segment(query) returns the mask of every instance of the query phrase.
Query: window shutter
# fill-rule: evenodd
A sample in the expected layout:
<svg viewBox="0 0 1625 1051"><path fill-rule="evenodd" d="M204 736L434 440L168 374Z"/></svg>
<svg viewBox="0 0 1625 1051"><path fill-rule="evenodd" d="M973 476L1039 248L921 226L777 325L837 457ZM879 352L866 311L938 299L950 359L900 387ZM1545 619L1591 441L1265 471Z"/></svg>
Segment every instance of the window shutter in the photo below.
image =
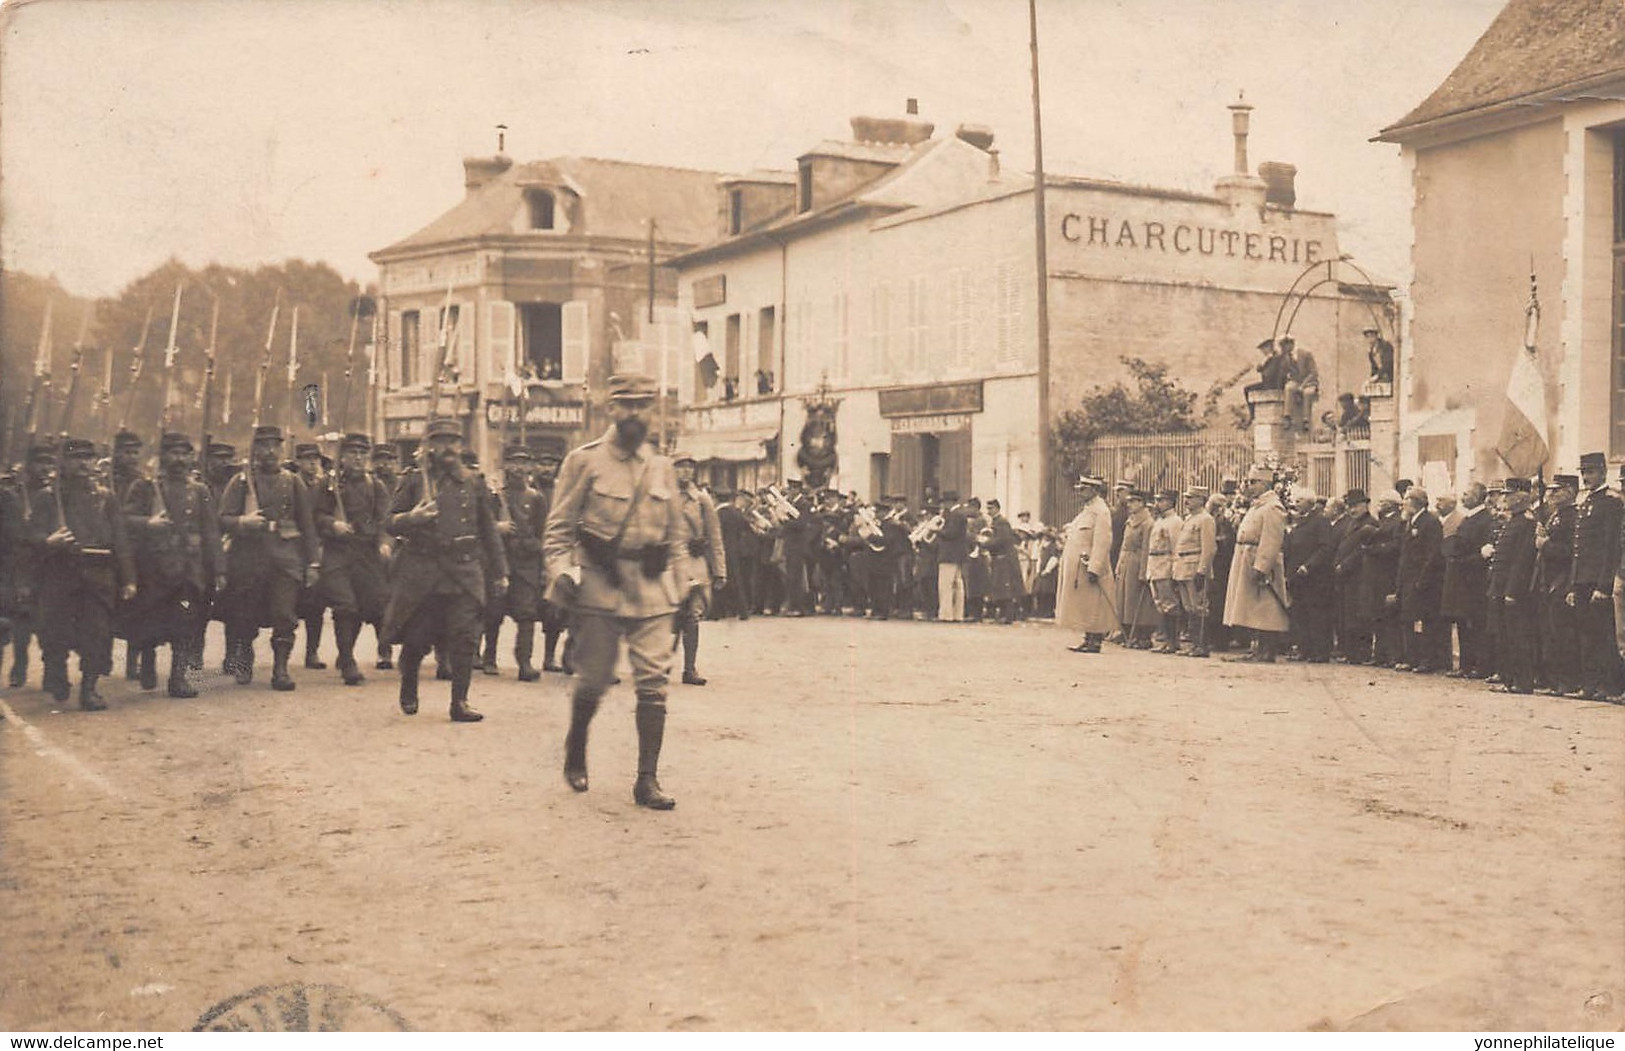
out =
<svg viewBox="0 0 1625 1051"><path fill-rule="evenodd" d="M517 373L518 365L514 355L516 312L513 302L492 299L487 305L487 325L489 352L489 366L488 381L507 383L510 373Z"/></svg>
<svg viewBox="0 0 1625 1051"><path fill-rule="evenodd" d="M576 300L563 304L561 312L562 378L564 382L572 384L585 382L587 374L590 340L590 324L589 305L586 301Z"/></svg>
<svg viewBox="0 0 1625 1051"><path fill-rule="evenodd" d="M460 385L473 385L479 378L476 374L475 338L476 332L476 311L473 303L463 302L457 306L456 359L457 371Z"/></svg>

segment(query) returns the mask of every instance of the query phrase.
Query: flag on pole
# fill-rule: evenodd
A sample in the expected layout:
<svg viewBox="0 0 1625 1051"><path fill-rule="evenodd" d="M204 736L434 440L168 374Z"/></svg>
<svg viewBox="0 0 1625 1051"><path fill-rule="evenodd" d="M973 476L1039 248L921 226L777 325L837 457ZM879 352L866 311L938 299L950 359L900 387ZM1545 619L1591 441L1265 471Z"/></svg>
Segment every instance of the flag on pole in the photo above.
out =
<svg viewBox="0 0 1625 1051"><path fill-rule="evenodd" d="M1497 451L1514 475L1530 476L1541 470L1549 454L1545 382L1537 360L1540 308L1535 276L1532 272L1529 299L1525 309L1526 321L1523 345L1515 352Z"/></svg>

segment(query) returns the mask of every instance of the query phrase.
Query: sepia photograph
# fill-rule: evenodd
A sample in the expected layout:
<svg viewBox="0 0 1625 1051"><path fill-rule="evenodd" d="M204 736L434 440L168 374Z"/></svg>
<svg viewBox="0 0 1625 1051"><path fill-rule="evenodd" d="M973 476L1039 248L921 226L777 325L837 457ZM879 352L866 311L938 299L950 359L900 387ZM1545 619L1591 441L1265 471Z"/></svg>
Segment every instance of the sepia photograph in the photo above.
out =
<svg viewBox="0 0 1625 1051"><path fill-rule="evenodd" d="M756 1032L1602 1034L1625 1028L1625 7L1619 0L339 0L0 0L0 1031L19 1034Z"/></svg>

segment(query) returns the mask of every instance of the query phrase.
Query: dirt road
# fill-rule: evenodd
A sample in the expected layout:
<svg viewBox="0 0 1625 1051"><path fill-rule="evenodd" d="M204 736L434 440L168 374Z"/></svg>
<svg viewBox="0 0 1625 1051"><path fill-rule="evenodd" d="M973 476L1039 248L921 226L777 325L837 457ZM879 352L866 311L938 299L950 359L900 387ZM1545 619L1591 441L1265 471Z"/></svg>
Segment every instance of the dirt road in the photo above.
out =
<svg viewBox="0 0 1625 1051"><path fill-rule="evenodd" d="M297 693L216 684L192 702L112 684L109 713L59 710L38 690L8 690L0 750L0 1029L175 1030L197 1025L449 1029L1613 1029L1625 1024L1625 707L1489 693L1480 685L1334 666L1242 666L1125 652L1073 656L1055 629L818 619L706 625L703 688L674 687L662 783L680 805L664 815L630 802L635 746L629 686L616 687L593 729L591 793L574 796L559 776L569 681L517 684L505 648L502 678L475 677L482 725L449 724L443 683L426 684L423 713L408 719L395 709L393 673L345 690L334 672L299 671Z"/></svg>

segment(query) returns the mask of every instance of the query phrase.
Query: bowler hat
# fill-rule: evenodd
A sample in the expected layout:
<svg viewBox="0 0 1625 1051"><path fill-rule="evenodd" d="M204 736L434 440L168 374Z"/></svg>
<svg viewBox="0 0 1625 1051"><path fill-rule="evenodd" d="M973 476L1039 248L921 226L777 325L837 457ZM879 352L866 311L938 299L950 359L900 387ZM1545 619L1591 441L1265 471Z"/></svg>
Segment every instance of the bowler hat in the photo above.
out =
<svg viewBox="0 0 1625 1051"><path fill-rule="evenodd" d="M1351 488L1344 494L1343 501L1346 506L1351 507L1361 503L1369 503L1369 498L1366 492L1360 488Z"/></svg>
<svg viewBox="0 0 1625 1051"><path fill-rule="evenodd" d="M656 397L658 390L656 381L650 376L639 373L617 373L608 379L608 392L610 400L651 400Z"/></svg>
<svg viewBox="0 0 1625 1051"><path fill-rule="evenodd" d="M280 443L284 441L284 436L280 427L275 425L262 425L254 428L252 441L257 442L264 441L274 441Z"/></svg>
<svg viewBox="0 0 1625 1051"><path fill-rule="evenodd" d="M1606 455L1601 452L1589 452L1581 455L1579 463L1580 470L1606 470Z"/></svg>

